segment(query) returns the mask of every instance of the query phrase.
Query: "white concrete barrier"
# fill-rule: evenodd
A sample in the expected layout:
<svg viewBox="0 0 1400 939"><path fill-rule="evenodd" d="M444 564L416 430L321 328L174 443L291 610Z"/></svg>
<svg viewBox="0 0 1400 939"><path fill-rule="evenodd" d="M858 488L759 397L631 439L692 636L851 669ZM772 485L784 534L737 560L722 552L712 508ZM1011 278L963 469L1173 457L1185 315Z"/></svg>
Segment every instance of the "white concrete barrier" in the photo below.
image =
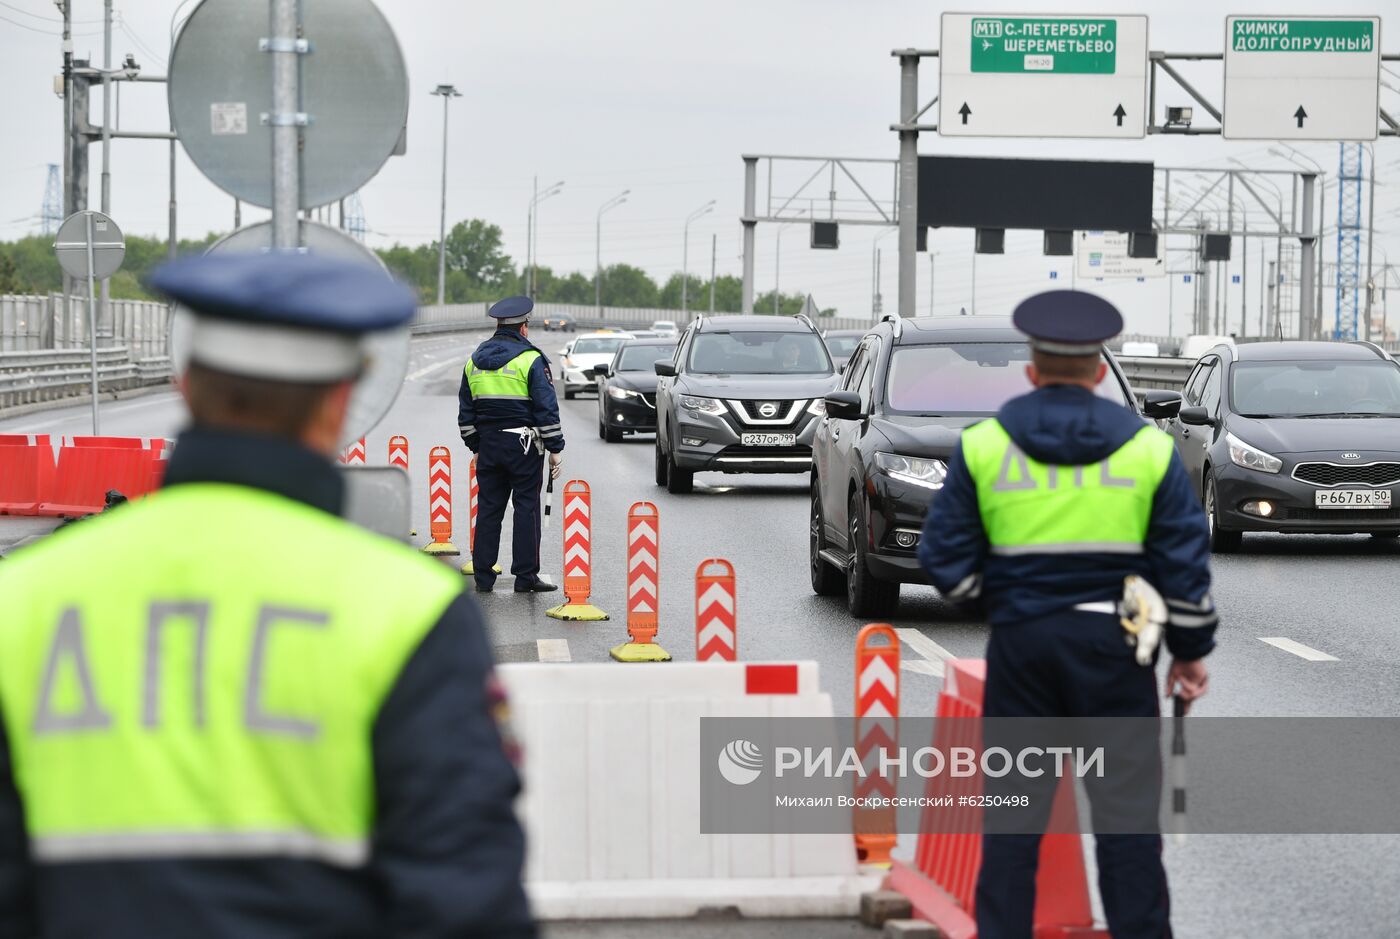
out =
<svg viewBox="0 0 1400 939"><path fill-rule="evenodd" d="M776 665L713 662L640 666L516 663L498 667L510 695L513 726L524 747L524 794L520 808L529 840L526 881L536 915L544 919L689 917L707 908L734 907L748 917L855 915L861 893L877 888L881 874L858 871L851 835L707 834L700 833L700 717L832 717L831 696L820 692L815 662Z"/></svg>

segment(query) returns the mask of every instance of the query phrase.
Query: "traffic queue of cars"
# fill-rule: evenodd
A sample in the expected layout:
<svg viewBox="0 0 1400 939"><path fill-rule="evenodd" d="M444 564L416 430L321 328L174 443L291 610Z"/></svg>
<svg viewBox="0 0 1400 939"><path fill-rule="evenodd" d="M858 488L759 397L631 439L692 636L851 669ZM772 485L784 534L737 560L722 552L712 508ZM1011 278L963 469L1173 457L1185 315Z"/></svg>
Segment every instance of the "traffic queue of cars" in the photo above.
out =
<svg viewBox="0 0 1400 939"><path fill-rule="evenodd" d="M1030 350L1007 316L887 318L870 329L821 333L807 317L699 316L675 336L660 322L642 338L615 331L581 335L563 351L566 398L586 389L598 391L598 436L613 443L632 433L655 432L655 482L674 494L691 492L696 472L809 474L809 563L812 589L820 595L843 595L853 616L892 616L902 583L926 583L915 556L925 516L963 429L995 414L1008 399L1031 390L1025 373ZM1366 342L1246 342L1223 338L1191 349L1196 359L1181 390L1148 390L1138 399L1111 351L1102 353L1109 370L1097 393L1160 425L1173 438L1209 521L1213 551L1239 550L1246 532L1368 534L1378 538L1400 538L1400 368L1381 348Z"/></svg>

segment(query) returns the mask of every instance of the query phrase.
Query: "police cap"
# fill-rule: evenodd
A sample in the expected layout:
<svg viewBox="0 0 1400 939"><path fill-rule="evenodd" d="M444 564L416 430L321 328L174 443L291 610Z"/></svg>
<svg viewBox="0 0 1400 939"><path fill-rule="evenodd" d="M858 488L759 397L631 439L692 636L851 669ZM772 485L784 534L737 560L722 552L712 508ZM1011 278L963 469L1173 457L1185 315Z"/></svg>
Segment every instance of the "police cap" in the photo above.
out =
<svg viewBox="0 0 1400 939"><path fill-rule="evenodd" d="M356 377L366 365L361 340L365 334L401 327L411 319L417 306L413 292L373 266L296 253L216 254L178 260L160 267L149 280L154 289L188 308L193 315L190 343L190 360L229 374L297 383L334 382Z"/></svg>
<svg viewBox="0 0 1400 939"><path fill-rule="evenodd" d="M513 296L501 300L492 305L488 311L488 316L496 320L499 325L513 325L527 322L534 306L533 300L527 296Z"/></svg>
<svg viewBox="0 0 1400 939"><path fill-rule="evenodd" d="M1123 327L1122 315L1110 302L1093 294L1070 290L1053 290L1037 294L1021 302L1013 311L1013 322L1016 328L1027 335L1033 348L1044 353L1072 356L1097 354L1102 344L1120 333Z"/></svg>

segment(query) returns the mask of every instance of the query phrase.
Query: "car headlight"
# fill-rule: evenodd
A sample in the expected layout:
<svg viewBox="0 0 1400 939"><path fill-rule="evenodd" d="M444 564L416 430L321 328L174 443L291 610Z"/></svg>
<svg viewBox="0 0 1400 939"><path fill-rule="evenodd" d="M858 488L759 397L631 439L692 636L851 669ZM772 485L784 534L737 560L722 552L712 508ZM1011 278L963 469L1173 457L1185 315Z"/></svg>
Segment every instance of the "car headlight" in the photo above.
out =
<svg viewBox="0 0 1400 939"><path fill-rule="evenodd" d="M894 453L876 452L875 461L878 468L892 478L931 489L939 489L943 486L947 473L947 464L942 460L910 457Z"/></svg>
<svg viewBox="0 0 1400 939"><path fill-rule="evenodd" d="M620 400L639 396L638 392L630 389L615 387L608 387L608 395L612 398Z"/></svg>
<svg viewBox="0 0 1400 939"><path fill-rule="evenodd" d="M1231 433L1226 432L1226 441L1230 458L1238 466L1267 473L1276 474L1280 472L1282 465L1281 459L1249 445Z"/></svg>
<svg viewBox="0 0 1400 939"><path fill-rule="evenodd" d="M807 409L807 413L820 417L825 416L826 412L824 399L818 398L813 400Z"/></svg>
<svg viewBox="0 0 1400 939"><path fill-rule="evenodd" d="M722 415L725 410L721 402L716 399L698 396L684 395L680 399L681 406L692 411L716 415Z"/></svg>

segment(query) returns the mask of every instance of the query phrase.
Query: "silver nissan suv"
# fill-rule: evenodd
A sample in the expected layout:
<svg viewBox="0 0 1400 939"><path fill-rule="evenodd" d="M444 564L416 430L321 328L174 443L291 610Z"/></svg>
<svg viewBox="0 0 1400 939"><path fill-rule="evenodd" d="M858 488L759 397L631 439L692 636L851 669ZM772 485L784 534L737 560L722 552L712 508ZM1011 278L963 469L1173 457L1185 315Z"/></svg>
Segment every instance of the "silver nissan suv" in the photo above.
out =
<svg viewBox="0 0 1400 939"><path fill-rule="evenodd" d="M699 316L684 331L672 361L655 363L658 380L655 480L673 493L690 493L695 472L756 473L805 473L810 471L814 430L824 411L823 396L838 385L837 373L818 330L806 316Z"/></svg>

